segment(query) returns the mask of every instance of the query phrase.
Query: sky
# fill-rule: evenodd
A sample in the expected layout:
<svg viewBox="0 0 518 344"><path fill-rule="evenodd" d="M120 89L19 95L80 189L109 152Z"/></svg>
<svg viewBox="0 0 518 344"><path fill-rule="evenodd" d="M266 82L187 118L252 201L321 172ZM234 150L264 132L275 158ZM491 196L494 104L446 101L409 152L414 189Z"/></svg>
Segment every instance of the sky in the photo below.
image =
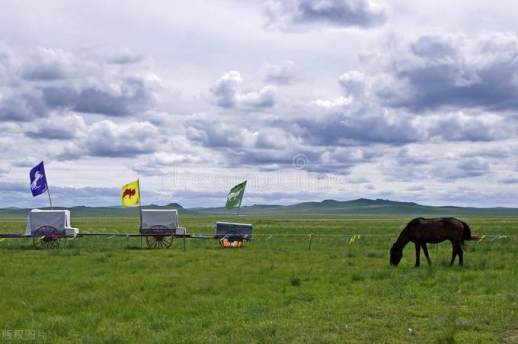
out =
<svg viewBox="0 0 518 344"><path fill-rule="evenodd" d="M379 198L439 205L518 207L518 155L518 36L515 15L518 3L472 0L444 1L306 0L122 1L0 1L0 171L0 207L46 207L47 196L31 197L28 174L31 167L44 160L51 194L56 205L118 206L120 186L139 177L143 203L165 204L175 202L187 207L222 206L231 186L248 179L244 204L282 204L329 199Z"/></svg>

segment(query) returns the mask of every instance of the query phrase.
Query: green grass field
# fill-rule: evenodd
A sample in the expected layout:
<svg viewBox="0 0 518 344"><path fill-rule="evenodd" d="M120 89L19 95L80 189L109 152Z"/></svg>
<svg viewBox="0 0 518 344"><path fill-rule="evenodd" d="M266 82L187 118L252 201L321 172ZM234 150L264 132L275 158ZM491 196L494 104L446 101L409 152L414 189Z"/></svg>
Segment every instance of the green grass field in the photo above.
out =
<svg viewBox="0 0 518 344"><path fill-rule="evenodd" d="M297 215L290 218L261 216L225 217L184 215L180 222L192 233L211 233L215 219L234 220L252 223L258 236L243 249L221 249L214 240L188 240L185 252L181 241L176 241L171 249L151 250L141 247L140 238L83 238L67 241L66 247L53 250L35 250L27 239L6 240L0 241L0 340L4 342L91 343L123 343L140 342L165 343L518 343L518 218L465 218L475 234L507 234L506 238L489 237L481 243L473 242L467 244L464 267L448 267L452 247L447 243L429 247L433 265L414 268L414 247L407 246L400 267L394 268L388 265L388 250L409 217L350 217ZM90 218L72 218L73 225L85 232L137 232L138 218ZM3 217L0 222L0 233L22 233L26 219ZM349 245L347 234L362 234L358 240ZM308 236L285 235L314 233L310 251Z"/></svg>

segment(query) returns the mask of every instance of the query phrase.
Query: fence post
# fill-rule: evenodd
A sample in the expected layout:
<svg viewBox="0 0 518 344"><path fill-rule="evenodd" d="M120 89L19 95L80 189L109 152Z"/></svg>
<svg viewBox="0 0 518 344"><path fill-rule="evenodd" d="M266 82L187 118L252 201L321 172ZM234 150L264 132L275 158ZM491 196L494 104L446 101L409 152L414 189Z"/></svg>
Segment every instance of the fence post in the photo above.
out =
<svg viewBox="0 0 518 344"><path fill-rule="evenodd" d="M270 234L266 239L266 241L270 241L270 249L274 248L273 247L273 234Z"/></svg>
<svg viewBox="0 0 518 344"><path fill-rule="evenodd" d="M310 234L309 237L309 245L308 249L311 250L311 247L313 234Z"/></svg>

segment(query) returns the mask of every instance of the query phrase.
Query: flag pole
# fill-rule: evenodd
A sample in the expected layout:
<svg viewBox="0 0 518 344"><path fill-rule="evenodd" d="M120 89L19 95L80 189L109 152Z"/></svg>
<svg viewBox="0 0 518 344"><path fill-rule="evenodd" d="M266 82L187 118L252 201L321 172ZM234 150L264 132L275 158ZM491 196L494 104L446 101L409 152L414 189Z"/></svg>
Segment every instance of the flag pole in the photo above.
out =
<svg viewBox="0 0 518 344"><path fill-rule="evenodd" d="M51 210L53 207L50 193L50 188L48 186L48 182L47 185L47 192L49 200Z"/></svg>
<svg viewBox="0 0 518 344"><path fill-rule="evenodd" d="M140 190L140 183L138 178L137 180L138 190L139 208L140 227L140 232L142 229L142 206Z"/></svg>
<svg viewBox="0 0 518 344"><path fill-rule="evenodd" d="M51 210L52 210L53 207L51 197L49 184L48 180L46 176L46 173L44 172L47 189L47 192L49 200L49 202ZM42 162L43 164L43 161Z"/></svg>
<svg viewBox="0 0 518 344"><path fill-rule="evenodd" d="M240 200L237 213L238 213L237 215L239 218L240 214L240 210L243 198L244 198L245 188L246 190L246 180L245 183L243 190L243 194L241 198L240 196Z"/></svg>

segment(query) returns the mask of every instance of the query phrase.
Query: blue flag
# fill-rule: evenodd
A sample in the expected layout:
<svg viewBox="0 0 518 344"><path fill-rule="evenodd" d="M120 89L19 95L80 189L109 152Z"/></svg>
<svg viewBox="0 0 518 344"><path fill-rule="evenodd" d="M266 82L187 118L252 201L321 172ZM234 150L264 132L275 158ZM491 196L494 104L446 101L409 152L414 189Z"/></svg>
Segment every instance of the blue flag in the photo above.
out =
<svg viewBox="0 0 518 344"><path fill-rule="evenodd" d="M43 161L37 165L30 170L30 183L32 195L35 197L41 194L46 192L48 189L48 187L44 167Z"/></svg>

